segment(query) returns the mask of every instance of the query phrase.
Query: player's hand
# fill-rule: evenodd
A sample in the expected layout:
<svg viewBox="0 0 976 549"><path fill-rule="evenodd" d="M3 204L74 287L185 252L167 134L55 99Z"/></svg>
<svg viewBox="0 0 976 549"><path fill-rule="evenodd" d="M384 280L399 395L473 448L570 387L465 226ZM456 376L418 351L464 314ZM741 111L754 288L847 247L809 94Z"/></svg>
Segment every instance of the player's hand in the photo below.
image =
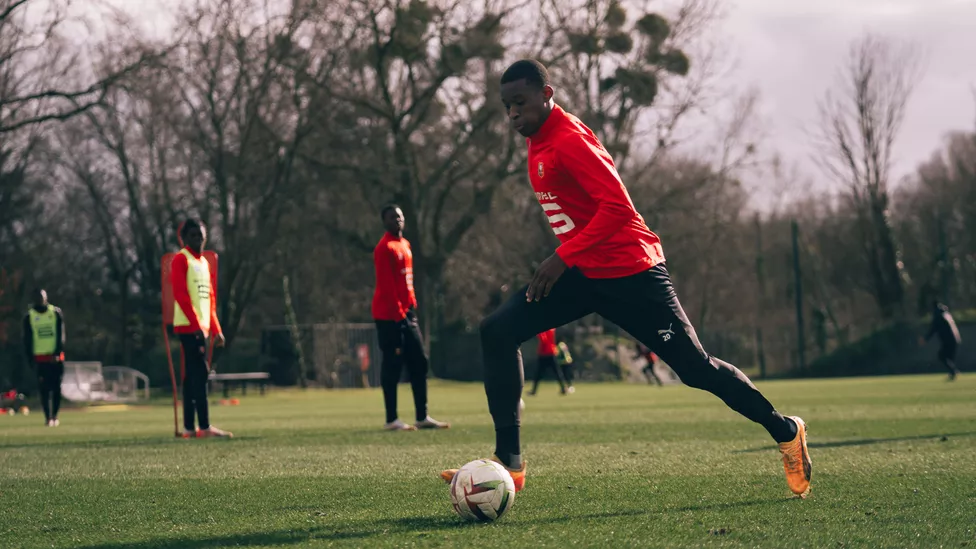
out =
<svg viewBox="0 0 976 549"><path fill-rule="evenodd" d="M919 336L918 341L919 346L924 346L926 342L924 337Z"/></svg>
<svg viewBox="0 0 976 549"><path fill-rule="evenodd" d="M526 300L530 302L533 301L538 301L548 296L556 282L568 268L566 264L558 254L554 253L539 266L536 272L526 291Z"/></svg>
<svg viewBox="0 0 976 549"><path fill-rule="evenodd" d="M217 333L214 337L214 343L216 347L224 347L226 343L225 336L221 333Z"/></svg>

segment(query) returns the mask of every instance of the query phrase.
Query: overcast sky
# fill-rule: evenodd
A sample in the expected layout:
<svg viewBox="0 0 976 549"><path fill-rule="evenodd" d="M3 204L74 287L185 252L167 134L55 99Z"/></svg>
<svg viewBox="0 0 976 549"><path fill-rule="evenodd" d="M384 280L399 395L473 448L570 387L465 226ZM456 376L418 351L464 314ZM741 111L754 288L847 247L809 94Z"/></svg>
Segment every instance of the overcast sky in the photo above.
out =
<svg viewBox="0 0 976 549"><path fill-rule="evenodd" d="M804 130L816 122L816 102L832 82L846 58L851 42L867 31L899 40L912 41L921 46L926 61L924 73L910 104L902 133L896 147L896 175L901 178L940 147L944 134L953 130L972 130L976 121L976 102L972 93L976 86L976 0L722 0L727 14L720 30L731 39L731 54L737 61L737 69L732 73L735 86L741 89L752 86L760 91L762 113L768 135L765 148L778 150L788 163L797 164L804 173L815 178L819 186L825 181L811 160L811 146ZM109 0L138 16L157 33L169 27L159 17L166 0Z"/></svg>
<svg viewBox="0 0 976 549"><path fill-rule="evenodd" d="M803 130L816 121L816 105L846 57L850 43L866 31L917 43L924 51L925 71L909 105L904 127L896 147L896 175L904 176L942 144L943 135L952 130L972 130L976 121L976 102L972 93L976 86L976 0L820 0L815 2L791 0L731 0L724 30L733 38L738 65L735 77L739 85L753 84L760 90L764 116L770 136L769 144L781 151L789 161L799 163L804 170L819 176L810 160L811 148Z"/></svg>

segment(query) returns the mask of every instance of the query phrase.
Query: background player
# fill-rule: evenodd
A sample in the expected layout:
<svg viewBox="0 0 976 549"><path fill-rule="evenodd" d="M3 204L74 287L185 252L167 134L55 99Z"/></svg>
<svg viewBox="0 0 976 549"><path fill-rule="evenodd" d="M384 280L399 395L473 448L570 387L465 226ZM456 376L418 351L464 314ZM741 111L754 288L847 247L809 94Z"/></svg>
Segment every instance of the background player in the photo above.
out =
<svg viewBox="0 0 976 549"><path fill-rule="evenodd" d="M658 386L663 387L663 382L658 376L655 370L655 366L657 361L657 357L652 350L638 341L636 344L636 349L637 353L634 358L639 358L643 357L646 361L646 365L641 369L647 379L648 383L652 383L652 378Z"/></svg>
<svg viewBox="0 0 976 549"><path fill-rule="evenodd" d="M441 429L450 427L450 423L440 422L430 417L427 412L427 384L428 362L415 310L417 306L413 283L412 253L409 241L403 237L404 215L397 205L388 205L381 210L381 217L386 231L374 249L374 262L376 285L372 305L372 312L377 328L377 334L382 355L381 379L386 417L385 430ZM405 364L412 387L417 422L413 425L407 424L398 418L397 403L397 387Z"/></svg>
<svg viewBox="0 0 976 549"><path fill-rule="evenodd" d="M567 384L567 394L572 394L576 391L573 384L574 378L573 358L565 341L560 341L557 346L559 351L556 359L559 366L562 371L565 380Z"/></svg>
<svg viewBox="0 0 976 549"><path fill-rule="evenodd" d="M539 342L537 354L537 365L533 388L529 394L534 396L537 392L538 386L546 371L551 370L554 372L560 387L560 394L567 394L563 373L557 364L556 358L559 352L556 342L556 330L555 328L539 333L537 336Z"/></svg>
<svg viewBox="0 0 976 549"><path fill-rule="evenodd" d="M650 347L669 364L686 385L710 391L739 413L764 427L779 445L790 490L803 498L809 493L812 464L807 451L805 423L799 418L783 417L739 369L706 353L679 302L669 275L659 237L649 230L633 204L616 171L611 156L587 126L555 104L546 68L535 60L522 60L507 68L501 79L501 97L513 128L527 138L529 175L532 187L561 245L541 264L529 285L481 322L480 331L484 356L485 388L496 432L495 459L511 472L518 491L524 487L526 464L521 455L519 403L523 377L519 345L539 332L561 326L595 311ZM440 475L447 481L457 470L446 470Z"/></svg>
<svg viewBox="0 0 976 549"><path fill-rule="evenodd" d="M185 361L185 374L183 380L184 438L199 437L233 437L232 433L220 429L210 424L207 384L210 367L207 356L208 338L212 336L217 347L223 347L225 340L216 314L216 300L208 261L202 255L206 242L206 228L202 222L190 218L180 227L180 234L185 246L171 261L171 282L176 303L174 309L174 332L179 336ZM199 425L199 433L195 427L195 417Z"/></svg>
<svg viewBox="0 0 976 549"><path fill-rule="evenodd" d="M33 305L23 319L24 351L31 369L36 369L42 406L45 416L45 424L50 427L55 427L60 424L58 416L62 397L61 388L64 372L64 357L65 329L62 311L49 303L45 289L36 289L33 296Z"/></svg>
<svg viewBox="0 0 976 549"><path fill-rule="evenodd" d="M951 382L960 373L955 364L955 359L958 347L961 343L961 336L954 320L947 306L936 301L932 302L932 320L927 334L919 341L922 345L934 335L939 339L940 347L937 357L947 370Z"/></svg>

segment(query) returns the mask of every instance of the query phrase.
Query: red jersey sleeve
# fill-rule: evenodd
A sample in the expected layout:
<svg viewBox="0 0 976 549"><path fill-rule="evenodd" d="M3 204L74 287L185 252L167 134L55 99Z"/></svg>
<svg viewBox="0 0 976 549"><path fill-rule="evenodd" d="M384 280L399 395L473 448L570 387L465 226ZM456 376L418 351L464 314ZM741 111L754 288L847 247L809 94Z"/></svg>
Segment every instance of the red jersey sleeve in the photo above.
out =
<svg viewBox="0 0 976 549"><path fill-rule="evenodd" d="M557 150L556 161L559 168L575 180L580 186L596 203L597 211L583 231L557 248L556 252L569 267L575 266L580 256L589 249L605 240L623 228L635 216L634 206L614 166L609 154L599 143L595 137L579 133L573 133L562 140Z"/></svg>
<svg viewBox="0 0 976 549"><path fill-rule="evenodd" d="M396 280L397 296L401 310L406 311L417 306L416 297L407 282L407 275L412 276L412 262L400 258L395 254L391 254L392 257L391 262L393 272ZM409 243L403 238L402 243L407 249L407 251L412 253L409 249Z"/></svg>
<svg viewBox="0 0 976 549"><path fill-rule="evenodd" d="M171 265L171 282L173 289L173 294L177 305L183 312L189 320L190 324L190 329L194 332L201 330L199 320L193 310L192 303L187 286L187 281L188 263L184 254L179 253L175 255Z"/></svg>
<svg viewBox="0 0 976 549"><path fill-rule="evenodd" d="M211 277L210 300L211 307L210 316L210 331L211 335L222 334L222 328L219 322L217 314L217 301L215 291L214 276Z"/></svg>

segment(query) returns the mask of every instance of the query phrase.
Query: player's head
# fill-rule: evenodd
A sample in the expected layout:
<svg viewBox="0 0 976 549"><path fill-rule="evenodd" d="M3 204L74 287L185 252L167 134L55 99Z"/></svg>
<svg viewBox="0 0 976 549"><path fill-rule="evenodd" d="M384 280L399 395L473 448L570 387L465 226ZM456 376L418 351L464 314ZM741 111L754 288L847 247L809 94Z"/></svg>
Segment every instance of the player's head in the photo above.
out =
<svg viewBox="0 0 976 549"><path fill-rule="evenodd" d="M207 238L206 228L203 222L197 219L189 218L180 226L180 236L185 246L198 254L202 252L205 246Z"/></svg>
<svg viewBox="0 0 976 549"><path fill-rule="evenodd" d="M390 204L383 207L381 211L381 218L383 222L385 230L390 233L398 236L402 234L405 223L404 215L400 207L395 204Z"/></svg>
<svg viewBox="0 0 976 549"><path fill-rule="evenodd" d="M523 136L529 137L539 131L553 107L552 98L554 93L549 81L548 71L538 60L524 59L511 64L501 77L501 98L512 126Z"/></svg>
<svg viewBox="0 0 976 549"><path fill-rule="evenodd" d="M38 308L42 308L47 307L48 303L48 298L47 294L45 290L41 288L35 288L32 293L32 302L34 306Z"/></svg>

